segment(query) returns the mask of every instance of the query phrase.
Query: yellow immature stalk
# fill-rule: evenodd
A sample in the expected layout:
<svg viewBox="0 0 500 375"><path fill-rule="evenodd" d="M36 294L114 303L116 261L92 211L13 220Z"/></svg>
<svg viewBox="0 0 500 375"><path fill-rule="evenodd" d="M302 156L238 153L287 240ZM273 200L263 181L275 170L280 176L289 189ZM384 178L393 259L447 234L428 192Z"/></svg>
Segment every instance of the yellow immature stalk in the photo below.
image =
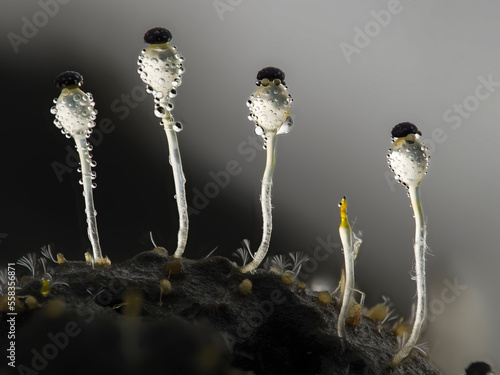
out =
<svg viewBox="0 0 500 375"><path fill-rule="evenodd" d="M83 193L85 200L85 211L87 216L88 232L88 236L92 246L95 261L99 263L103 259L99 241L96 217L97 213L94 206L92 189L97 186L93 182L96 173L91 170L97 164L91 158L89 151L92 149L87 139L90 135L95 124L95 120L97 112L94 108L95 103L91 94L83 92L80 88L83 82L83 78L78 72L68 71L59 75L55 81L56 87L61 90L60 96L54 100L55 105L50 111L56 116L54 123L66 137L74 139L80 159L80 167L82 175L80 182L83 186Z"/></svg>
<svg viewBox="0 0 500 375"><path fill-rule="evenodd" d="M388 154L388 163L400 183L408 189L415 220L415 235L414 244L415 266L415 275L417 287L417 303L414 322L410 336L399 352L393 358L390 365L394 368L398 366L403 359L407 357L415 346L420 336L424 324L426 320L427 312L425 266L426 238L426 227L420 200L419 187L421 180L426 173L429 163L429 157L425 146L420 139L421 133L414 124L404 122L395 126L392 131L392 135L395 140Z"/></svg>
<svg viewBox="0 0 500 375"><path fill-rule="evenodd" d="M173 257L178 258L182 257L187 242L189 222L188 217L188 208L185 190L185 178L182 166L182 162L176 133L182 131L182 125L175 121L171 113L173 106L171 99L177 95L177 88L181 83L181 76L184 72L183 63L184 59L177 51L175 47L168 44L172 37L170 31L164 28L157 27L147 31L143 40L151 46L143 50L138 60L138 72L141 78L147 85L146 91L154 95L155 109L155 115L160 118L165 131L169 147L169 161L172 167L176 193L175 198L177 202L179 217L179 225L177 247Z"/></svg>
<svg viewBox="0 0 500 375"><path fill-rule="evenodd" d="M352 241L352 233L350 225L348 221L346 196L344 196L340 204L339 203L340 208L341 222L339 228L339 232L343 248L345 264L345 280L344 284L341 310L338 317L337 331L339 337L345 339L346 337L346 321L351 304L351 299L353 294L355 281L354 278L354 262L355 256Z"/></svg>
<svg viewBox="0 0 500 375"><path fill-rule="evenodd" d="M272 208L271 201L272 179L275 166L276 152L276 135L290 132L292 125L292 121L289 115L289 110L292 104L292 98L288 93L284 81L285 75L280 69L273 67L267 67L258 72L257 79L257 83L258 87L247 103L251 112L249 118L255 122L255 132L264 138L267 151L267 158L266 165L262 181L261 194L261 202L263 218L263 233L261 243L251 262L239 269L244 273L255 270L258 267L265 257L269 248L272 230Z"/></svg>

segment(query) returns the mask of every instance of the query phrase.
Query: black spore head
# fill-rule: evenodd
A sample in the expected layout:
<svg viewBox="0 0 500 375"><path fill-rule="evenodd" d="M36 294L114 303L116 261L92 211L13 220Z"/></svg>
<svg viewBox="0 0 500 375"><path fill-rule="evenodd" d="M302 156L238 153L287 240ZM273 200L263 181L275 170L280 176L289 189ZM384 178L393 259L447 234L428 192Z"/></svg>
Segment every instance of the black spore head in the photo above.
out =
<svg viewBox="0 0 500 375"><path fill-rule="evenodd" d="M60 73L56 78L54 82L57 89L62 89L68 86L74 85L81 86L83 83L83 78L78 72L72 71L65 71L67 72Z"/></svg>
<svg viewBox="0 0 500 375"><path fill-rule="evenodd" d="M422 134L417 127L417 126L409 122L404 122L397 124L392 130L391 135L396 138L405 137L410 134L417 134L421 136Z"/></svg>
<svg viewBox="0 0 500 375"><path fill-rule="evenodd" d="M167 43L172 39L172 35L170 31L168 29L160 27L156 27L147 31L144 35L144 42L148 43L149 44L158 44Z"/></svg>
<svg viewBox="0 0 500 375"><path fill-rule="evenodd" d="M266 79L269 81L273 81L276 79L280 80L280 81L284 86L285 84L285 74L281 69L274 67L269 66L262 69L258 72L257 77L257 86L261 84L262 80Z"/></svg>
<svg viewBox="0 0 500 375"><path fill-rule="evenodd" d="M466 375L482 375L493 374L491 367L487 363L483 362L472 362L468 367L465 371L466 371Z"/></svg>

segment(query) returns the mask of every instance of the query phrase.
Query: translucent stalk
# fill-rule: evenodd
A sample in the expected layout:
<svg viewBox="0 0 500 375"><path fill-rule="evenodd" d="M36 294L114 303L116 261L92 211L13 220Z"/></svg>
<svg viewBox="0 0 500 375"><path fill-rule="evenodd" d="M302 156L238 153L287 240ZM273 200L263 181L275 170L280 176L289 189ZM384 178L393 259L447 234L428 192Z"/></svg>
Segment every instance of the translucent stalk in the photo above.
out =
<svg viewBox="0 0 500 375"><path fill-rule="evenodd" d="M263 218L263 234L260 246L255 254L254 253L253 259L250 263L240 268L240 271L244 273L255 270L258 267L265 257L269 248L272 230L272 208L271 201L272 179L275 166L276 154L276 131L268 131L266 134L266 140L267 156L266 165L262 181L261 194L260 198L261 202Z"/></svg>
<svg viewBox="0 0 500 375"><path fill-rule="evenodd" d="M83 136L74 136L75 141L80 160L83 188L83 193L85 200L85 209L87 220L88 232L88 236L92 246L94 259L97 261L102 258L102 254L99 241L96 217L97 213L94 206L92 187L92 172L90 163L91 159L88 148L88 144L86 138Z"/></svg>
<svg viewBox="0 0 500 375"><path fill-rule="evenodd" d="M176 132L173 127L174 125L170 112L168 112L163 116L162 121L168 141L169 153L169 161L172 167L176 194L176 198L179 216L179 225L177 247L173 257L179 258L181 257L185 249L187 241L189 221L188 220L188 207L186 199L185 186L185 180L177 136Z"/></svg>
<svg viewBox="0 0 500 375"><path fill-rule="evenodd" d="M343 249L345 264L345 282L341 310L338 317L338 322L337 326L338 336L342 338L346 338L346 333L345 324L349 310L354 287L354 256L352 244L352 233L350 225L348 221L347 212L347 203L345 197L344 197L341 203L341 223L339 227L339 233L341 238Z"/></svg>
<svg viewBox="0 0 500 375"><path fill-rule="evenodd" d="M398 353L394 357L391 362L391 367L397 367L403 359L407 357L416 344L420 336L423 325L425 323L427 314L426 295L425 264L426 238L426 228L423 216L423 212L420 201L419 184L409 185L409 192L415 220L415 240L414 244L415 266L417 289L417 304L414 323L411 334L407 341Z"/></svg>

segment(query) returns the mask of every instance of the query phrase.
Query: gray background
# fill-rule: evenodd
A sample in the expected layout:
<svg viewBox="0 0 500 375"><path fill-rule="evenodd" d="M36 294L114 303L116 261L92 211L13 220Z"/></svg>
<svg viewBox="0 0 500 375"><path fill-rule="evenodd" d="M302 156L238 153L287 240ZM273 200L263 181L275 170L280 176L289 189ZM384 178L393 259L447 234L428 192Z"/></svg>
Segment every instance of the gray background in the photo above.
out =
<svg viewBox="0 0 500 375"><path fill-rule="evenodd" d="M77 69L85 78L83 89L93 93L99 112L97 122L108 118L114 126L94 148L98 188L94 191L103 252L117 263L138 252L151 249L149 230L158 244L173 250L176 242L177 214L166 140L136 70L144 31L159 25L172 30L173 42L186 59L183 83L175 100L174 116L185 124L179 138L187 181L188 203L193 206L197 190L203 192L213 180L209 174L225 170L228 161L237 161L240 171L192 218L186 258L201 258L218 245L217 254L231 254L245 237L256 250L262 233L259 195L266 154L257 146L251 154L248 137L254 136L245 101L253 91L256 72L269 64L283 68L293 101L295 127L289 135L279 137L273 195L274 223L270 254L304 251L312 255L320 240L338 241L338 201L346 194L354 229L363 231L363 243L356 264L357 283L371 306L387 293L401 314L408 317L416 286L411 279L413 224L412 212L405 190L394 182L385 162L392 126L404 120L417 123L432 154L429 172L420 186L428 228L428 273L431 316L425 339L433 361L447 374L459 374L471 360L484 360L498 366L498 268L500 257L497 247L499 215L498 180L500 96L500 49L498 45L500 4L494 1L439 2L435 1L266 1L262 0L102 1L66 1L44 17L41 3L4 0L0 4L2 109L0 213L0 260L6 264L49 243L69 259L81 259L89 246L77 169L58 178L51 165L64 162L72 143L52 125L51 100L59 94L52 84L57 73ZM335 254L311 266L308 281L314 288L334 290L343 264L339 249ZM347 58L341 47L348 44L359 49ZM27 39L14 48L11 32ZM35 21L40 25L30 35L24 24ZM499 83L477 89L485 79ZM466 286L453 292L448 283ZM358 30L372 35L361 41Z"/></svg>

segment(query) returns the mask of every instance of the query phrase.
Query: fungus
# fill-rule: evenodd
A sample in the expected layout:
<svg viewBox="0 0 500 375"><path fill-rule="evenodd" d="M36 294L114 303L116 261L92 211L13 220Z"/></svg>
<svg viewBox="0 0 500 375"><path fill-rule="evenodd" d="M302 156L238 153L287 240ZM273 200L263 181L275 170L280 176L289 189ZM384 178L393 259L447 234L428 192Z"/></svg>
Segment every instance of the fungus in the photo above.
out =
<svg viewBox="0 0 500 375"><path fill-rule="evenodd" d="M41 306L38 302L36 298L34 296L28 295L25 299L24 301L30 310L33 310L38 308Z"/></svg>
<svg viewBox="0 0 500 375"><path fill-rule="evenodd" d="M346 338L346 333L345 326L347 321L351 325L357 325L361 318L361 310L364 303L364 293L354 288L355 283L354 272L354 261L357 256L361 242L361 239L354 236L356 241L353 246L353 234L348 220L347 209L347 203L345 195L339 205L340 209L341 221L339 228L339 232L342 244L345 264L341 279L339 284L342 294L342 301L341 310L338 317L337 329L339 338ZM354 300L353 295L354 290L361 294L361 301L359 304Z"/></svg>
<svg viewBox="0 0 500 375"><path fill-rule="evenodd" d="M160 299L159 306L162 306L162 299L163 295L169 295L172 291L172 287L171 282L167 279L162 279L160 282Z"/></svg>
<svg viewBox="0 0 500 375"><path fill-rule="evenodd" d="M328 305L332 302L332 295L330 292L326 291L323 291L318 294L318 300L321 304Z"/></svg>
<svg viewBox="0 0 500 375"><path fill-rule="evenodd" d="M366 310L363 314L365 316L378 321L379 331L381 330L383 325L388 322L397 318L393 305L390 301L389 297L382 295L383 303L379 303Z"/></svg>
<svg viewBox="0 0 500 375"><path fill-rule="evenodd" d="M63 265L67 263L67 261L63 254L61 253L57 253L56 258L57 256L57 261L59 265ZM89 256L91 255L87 252L86 254L89 254Z"/></svg>
<svg viewBox="0 0 500 375"><path fill-rule="evenodd" d="M50 292L50 283L48 279L44 278L43 277L41 281L42 285L40 291L43 297L46 297Z"/></svg>
<svg viewBox="0 0 500 375"><path fill-rule="evenodd" d="M177 95L177 88L181 83L181 75L185 72L182 63L185 59L177 52L175 47L168 44L172 37L171 33L167 29L157 27L147 31L144 36L144 41L151 45L142 51L138 59L138 72L142 80L147 86L146 91L154 96L155 109L154 114L161 119L161 124L164 128L169 148L169 161L172 167L176 193L175 197L179 215L179 225L177 247L173 257L181 258L186 246L188 233L188 208L185 190L185 179L177 137L176 133L182 131L182 124L175 121L172 115L173 106L171 99Z"/></svg>
<svg viewBox="0 0 500 375"><path fill-rule="evenodd" d="M86 141L90 135L95 124L95 120L97 112L94 108L95 103L91 94L83 92L80 88L83 82L83 78L78 72L68 71L62 73L56 77L55 82L56 87L61 90L60 96L54 100L55 105L51 109L51 113L55 115L54 123L66 137L74 139L80 160L80 168L82 175L80 182L83 186L83 193L85 200L85 210L87 218L88 232L88 236L92 246L94 257L97 263L102 258L102 254L99 241L96 217L97 214L94 205L92 189L97 186L93 181L97 175L91 170L96 164L89 152L93 147Z"/></svg>
<svg viewBox="0 0 500 375"><path fill-rule="evenodd" d="M251 280L247 279L245 279L239 284L238 288L239 292L243 295L247 295L251 293L252 291L253 284L252 284Z"/></svg>
<svg viewBox="0 0 500 375"><path fill-rule="evenodd" d="M170 278L170 275L178 275L182 273L182 263L178 260L173 260L173 261L166 263L165 266L166 271L168 271Z"/></svg>
<svg viewBox="0 0 500 375"><path fill-rule="evenodd" d="M267 67L258 72L257 79L257 83L258 87L248 100L247 104L250 110L249 119L255 122L255 132L264 138L267 152L267 158L266 165L262 181L261 194L260 198L261 202L263 218L263 233L261 243L251 262L239 269L244 273L255 270L263 260L267 253L269 247L272 230L272 210L271 201L272 179L275 166L276 150L276 136L279 134L286 134L291 130L293 122L289 114L293 99L287 91L284 80L285 76L283 72L279 69L274 67Z"/></svg>
<svg viewBox="0 0 500 375"><path fill-rule="evenodd" d="M391 361L391 367L397 367L402 360L407 357L418 341L427 313L425 269L426 229L419 193L419 185L428 168L429 158L426 147L420 139L421 133L415 125L408 122L404 122L395 126L392 131L394 142L388 153L388 163L400 183L407 188L414 214L415 224L414 252L415 258L415 276L417 287L417 302L414 322L411 334L404 345Z"/></svg>
<svg viewBox="0 0 500 375"><path fill-rule="evenodd" d="M468 375L493 375L495 374L492 369L490 365L484 362L472 362L468 367L465 371L466 371L465 374Z"/></svg>

